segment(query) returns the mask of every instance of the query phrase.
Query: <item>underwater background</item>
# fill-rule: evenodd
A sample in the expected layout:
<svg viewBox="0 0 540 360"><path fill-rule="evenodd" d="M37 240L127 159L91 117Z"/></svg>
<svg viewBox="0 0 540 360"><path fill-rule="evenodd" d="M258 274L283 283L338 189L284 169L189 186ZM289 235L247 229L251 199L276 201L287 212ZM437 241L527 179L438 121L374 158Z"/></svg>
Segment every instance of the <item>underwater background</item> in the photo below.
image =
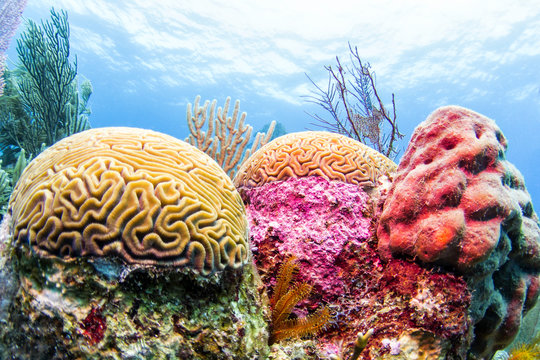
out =
<svg viewBox="0 0 540 360"><path fill-rule="evenodd" d="M414 128L439 106L452 105L464 106L494 119L508 139L508 157L522 172L534 203L540 202L540 142L537 135L540 131L540 8L536 1L434 1L430 2L406 1L331 1L312 6L309 1L278 1L267 3L236 1L121 1L29 0L22 16L38 21L49 18L51 6L68 12L71 29L70 41L72 54L77 56L79 75L90 80L93 87L90 122L92 127L117 125L136 126L161 131L182 139L189 133L185 119L186 106L200 94L203 101L217 99L220 106L227 96L241 101L241 111L247 111L246 121L257 131L273 120L280 122L287 132L318 129L309 113L327 116L324 110L306 99L314 89L306 75L325 88L329 76L323 66L335 65L335 56L339 56L345 66L349 61L348 42L357 47L362 61L371 63L383 101L388 105L394 92L399 130L405 135L400 143L401 157ZM24 20L8 49L8 68L16 61L16 38L24 28Z"/></svg>

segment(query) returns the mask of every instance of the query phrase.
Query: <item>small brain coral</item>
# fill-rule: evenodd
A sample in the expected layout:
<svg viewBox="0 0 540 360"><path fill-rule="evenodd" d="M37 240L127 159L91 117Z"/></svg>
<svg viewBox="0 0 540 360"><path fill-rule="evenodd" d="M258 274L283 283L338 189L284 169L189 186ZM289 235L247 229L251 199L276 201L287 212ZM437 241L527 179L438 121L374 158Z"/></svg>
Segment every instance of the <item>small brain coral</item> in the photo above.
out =
<svg viewBox="0 0 540 360"><path fill-rule="evenodd" d="M254 187L275 181L281 181L293 177L321 176L329 180L337 180L353 184L361 184L376 185L382 175L390 177L396 169L396 164L382 154L359 142L343 135L321 131L307 131L284 135L274 140L261 148L243 163L236 176L234 182L237 187Z"/></svg>
<svg viewBox="0 0 540 360"><path fill-rule="evenodd" d="M15 242L30 244L37 254L44 256L55 256L67 259L85 256L117 256L127 263L189 267L205 275L228 267L237 268L247 262L248 250L245 211L240 197L230 179L212 159L191 145L167 135L148 130L118 127L93 129L73 135L58 142L34 159L25 170L15 188L10 202Z"/></svg>

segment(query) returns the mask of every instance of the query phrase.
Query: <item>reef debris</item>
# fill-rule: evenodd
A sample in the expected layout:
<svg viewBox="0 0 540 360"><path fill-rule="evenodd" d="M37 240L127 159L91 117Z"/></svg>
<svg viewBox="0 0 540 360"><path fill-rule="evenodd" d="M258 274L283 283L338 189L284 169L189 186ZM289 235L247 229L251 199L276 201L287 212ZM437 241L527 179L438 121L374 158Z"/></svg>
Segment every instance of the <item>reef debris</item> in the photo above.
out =
<svg viewBox="0 0 540 360"><path fill-rule="evenodd" d="M262 283L252 263L248 244L246 215L241 199L230 179L213 159L190 145L174 138L148 130L125 128L92 129L63 139L33 160L21 176L11 200L5 226L0 227L0 287L4 289L0 294L0 359L126 359L161 358L225 360L230 359L254 360L268 357L269 309Z"/></svg>

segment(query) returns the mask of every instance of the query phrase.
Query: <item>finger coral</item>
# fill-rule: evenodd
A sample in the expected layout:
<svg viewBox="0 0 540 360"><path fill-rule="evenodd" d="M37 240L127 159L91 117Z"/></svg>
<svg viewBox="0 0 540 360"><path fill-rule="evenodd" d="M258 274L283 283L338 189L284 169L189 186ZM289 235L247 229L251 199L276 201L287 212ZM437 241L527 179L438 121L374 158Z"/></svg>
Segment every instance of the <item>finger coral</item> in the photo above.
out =
<svg viewBox="0 0 540 360"><path fill-rule="evenodd" d="M215 161L193 146L164 134L148 130L118 127L92 129L61 140L34 159L25 170L14 189L9 208L13 218L14 239L19 244L29 243L38 255L55 256L68 259L84 256L116 256L130 264L142 264L190 267L205 275L229 267L236 268L246 263L248 254L246 217L241 198L228 177Z"/></svg>
<svg viewBox="0 0 540 360"><path fill-rule="evenodd" d="M214 118L216 104L216 100L211 101L206 101L203 106L199 107L200 96L197 96L192 110L191 104L188 104L187 113L187 123L190 130L190 134L186 139L187 142L203 151L218 162L218 163L231 178L234 177L235 171L244 160L260 146L264 145L271 139L276 122L272 121L266 134L264 133L257 133L251 147L244 151L251 138L252 126L248 124L243 124L247 113L243 112L238 120L239 112L239 99L235 103L232 116L228 116L230 97L226 99L224 107L218 107L216 118ZM206 131L202 130L207 127Z"/></svg>
<svg viewBox="0 0 540 360"><path fill-rule="evenodd" d="M292 177L320 176L330 180L337 180L353 184L363 184L376 185L382 175L391 177L396 168L396 164L382 154L359 142L343 135L321 131L309 131L288 134L278 138L265 145L244 162L233 181L237 187L256 187L270 182L285 180Z"/></svg>

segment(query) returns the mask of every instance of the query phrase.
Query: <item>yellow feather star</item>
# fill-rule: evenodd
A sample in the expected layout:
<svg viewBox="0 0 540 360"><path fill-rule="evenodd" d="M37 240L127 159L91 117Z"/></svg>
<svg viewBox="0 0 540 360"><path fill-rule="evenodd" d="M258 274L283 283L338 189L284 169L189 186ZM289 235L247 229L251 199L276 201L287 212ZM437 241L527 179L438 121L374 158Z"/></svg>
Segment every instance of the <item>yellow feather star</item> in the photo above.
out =
<svg viewBox="0 0 540 360"><path fill-rule="evenodd" d="M307 298L310 294L312 290L312 286L306 283L292 284L292 277L298 272L298 266L295 262L295 258L291 256L287 260L280 268L276 281L274 293L271 299L272 313L272 331L270 339L271 344L281 340L296 336L300 337L309 334L314 334L320 331L327 324L331 317L330 310L326 307L319 308L316 312L306 317L288 319L293 308L301 301Z"/></svg>

